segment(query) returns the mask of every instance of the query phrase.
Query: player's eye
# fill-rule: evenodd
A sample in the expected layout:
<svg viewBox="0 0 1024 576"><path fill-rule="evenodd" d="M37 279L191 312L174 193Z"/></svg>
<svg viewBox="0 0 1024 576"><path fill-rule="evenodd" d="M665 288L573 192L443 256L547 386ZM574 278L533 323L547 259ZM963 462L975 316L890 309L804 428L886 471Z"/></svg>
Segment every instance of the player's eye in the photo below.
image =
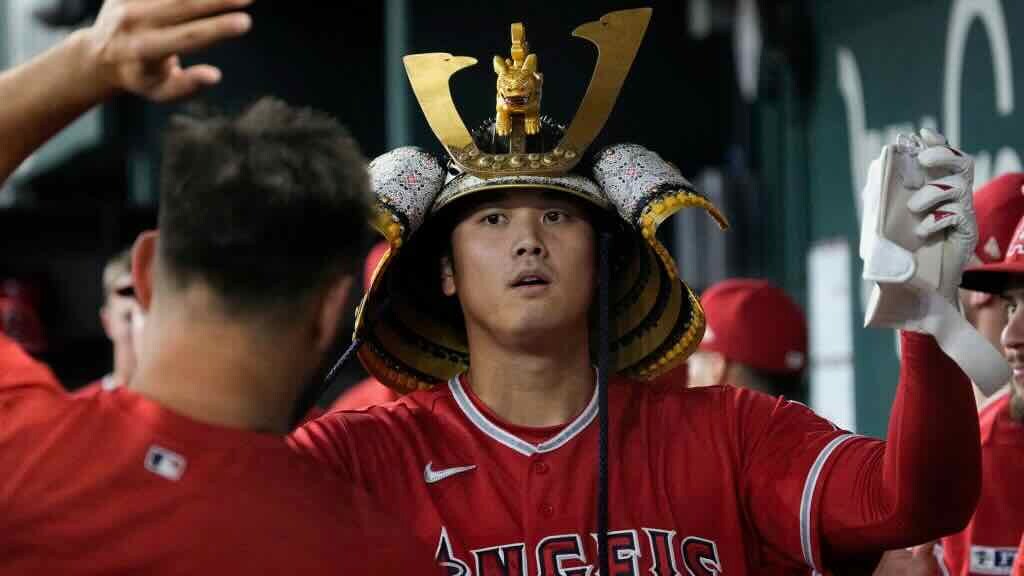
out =
<svg viewBox="0 0 1024 576"><path fill-rule="evenodd" d="M496 225L501 224L507 221L507 217L503 214L499 213L490 213L483 216L479 222L490 225Z"/></svg>
<svg viewBox="0 0 1024 576"><path fill-rule="evenodd" d="M550 223L555 223L562 222L569 219L569 215L565 211L557 210L550 210L544 213L544 221Z"/></svg>

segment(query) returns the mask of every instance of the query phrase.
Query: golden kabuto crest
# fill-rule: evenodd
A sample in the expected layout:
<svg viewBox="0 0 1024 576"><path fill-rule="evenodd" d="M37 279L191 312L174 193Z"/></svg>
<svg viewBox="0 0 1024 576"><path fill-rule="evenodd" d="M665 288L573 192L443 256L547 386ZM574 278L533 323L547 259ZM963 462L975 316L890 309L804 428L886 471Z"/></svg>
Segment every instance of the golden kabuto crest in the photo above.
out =
<svg viewBox="0 0 1024 576"><path fill-rule="evenodd" d="M451 95L449 81L456 72L478 63L474 58L443 53L410 54L403 59L410 82L429 125L454 162L462 171L483 178L517 175L559 175L567 173L579 162L582 154L599 133L608 119L646 31L651 15L650 7L608 13L599 20L581 25L572 34L590 41L598 47L598 59L586 93L572 121L556 147L546 152L526 153L525 136L535 134L541 129L539 113L542 79L537 70L537 56L529 53L522 24L512 24L512 59L495 58L494 63L498 78L496 133L509 137L508 150L503 153L489 153L481 151L459 114Z"/></svg>
<svg viewBox="0 0 1024 576"><path fill-rule="evenodd" d="M497 75L497 95L495 129L498 135L507 136L513 134L513 123L522 125L522 130L530 136L540 132L540 106L543 78L538 69L537 55L528 53L528 45L525 39L525 30L521 23L512 24L512 40L511 59L494 56L494 68Z"/></svg>

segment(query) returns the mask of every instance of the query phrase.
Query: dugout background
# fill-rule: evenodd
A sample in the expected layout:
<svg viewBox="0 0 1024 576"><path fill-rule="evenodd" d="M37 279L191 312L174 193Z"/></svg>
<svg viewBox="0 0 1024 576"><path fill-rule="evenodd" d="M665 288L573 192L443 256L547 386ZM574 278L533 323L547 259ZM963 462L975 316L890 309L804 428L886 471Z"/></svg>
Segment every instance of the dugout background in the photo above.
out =
<svg viewBox="0 0 1024 576"><path fill-rule="evenodd" d="M348 125L371 158L396 145L414 144L438 150L405 79L400 56L412 52L440 51L477 57L479 64L456 75L453 89L463 117L471 127L493 114L493 54L508 52L510 22L523 21L546 81L541 111L567 123L585 90L596 54L588 42L570 37L571 29L614 9L653 5L653 20L603 140L640 142L674 162L726 211L735 227L723 235L698 213L676 216L660 232L696 289L729 275L765 276L777 282L811 310L813 404L857 432L883 436L897 374L894 342L891 333L861 329L863 293L857 256L858 195L868 163L891 133L924 125L937 127L978 158L976 184L1006 170L1020 169L1016 79L1024 76L1024 43L1008 37L1014 23L1024 22L1024 4L1002 0L779 0L692 0L482 3L469 1L291 2L260 0L253 6L254 27L249 36L186 59L210 61L224 69L225 80L201 101L230 111L265 93L328 111ZM109 369L109 349L96 316L101 303L100 270L105 259L154 222L161 128L179 105L151 105L126 95L111 102L64 134L23 168L0 194L0 279L12 278L37 288L49 348L42 355L69 386L78 387ZM33 8L58 4L55 0L3 0L0 4L0 65L14 65L60 37L30 17ZM342 387L362 378L362 368L353 362L342 378ZM95 0L62 0L86 17Z"/></svg>

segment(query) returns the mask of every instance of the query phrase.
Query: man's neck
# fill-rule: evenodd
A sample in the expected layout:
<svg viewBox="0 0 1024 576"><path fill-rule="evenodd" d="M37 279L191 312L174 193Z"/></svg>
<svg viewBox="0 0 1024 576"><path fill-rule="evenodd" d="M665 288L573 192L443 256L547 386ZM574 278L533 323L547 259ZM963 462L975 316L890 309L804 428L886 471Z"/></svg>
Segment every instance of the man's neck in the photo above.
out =
<svg viewBox="0 0 1024 576"><path fill-rule="evenodd" d="M150 351L145 360L141 359L132 383L133 389L169 409L199 421L226 427L284 434L290 430L292 411L301 383L305 381L305 372L290 359L304 356L286 348L283 338L269 345L253 338L248 328L223 320L203 320L171 315L154 315L146 329L146 349Z"/></svg>
<svg viewBox="0 0 1024 576"><path fill-rule="evenodd" d="M550 347L542 352L506 349L490 341L471 341L471 363L468 375L470 385L480 400L505 421L521 426L540 427L555 426L568 423L586 407L594 392L596 375L590 361L586 335L581 338L562 339L562 345Z"/></svg>
<svg viewBox="0 0 1024 576"><path fill-rule="evenodd" d="M126 351L122 348L129 344L120 343L114 345L113 369L109 376L116 387L127 386L130 381L130 376L134 370L134 358L128 355L134 355L134 352Z"/></svg>

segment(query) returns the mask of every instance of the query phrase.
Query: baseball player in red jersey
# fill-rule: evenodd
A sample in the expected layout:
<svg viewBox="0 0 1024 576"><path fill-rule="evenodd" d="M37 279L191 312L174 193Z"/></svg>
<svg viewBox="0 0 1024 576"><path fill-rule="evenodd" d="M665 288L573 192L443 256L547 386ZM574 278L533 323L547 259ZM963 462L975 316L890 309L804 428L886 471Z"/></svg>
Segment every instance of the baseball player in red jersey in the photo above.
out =
<svg viewBox="0 0 1024 576"><path fill-rule="evenodd" d="M158 232L144 233L134 247L133 273L139 302L148 315L133 385L82 399L63 393L50 373L3 336L0 344L0 574L310 574L331 563L339 574L407 574L412 566L430 567L407 552L395 523L366 504L367 496L349 483L324 473L320 464L291 450L285 440L302 382L311 379L332 339L350 286L358 247L363 244L370 197L364 159L345 129L323 115L264 98L237 117L178 118L165 146ZM243 33L251 27L244 0L158 1L107 1L93 26L78 31L39 58L0 75L0 182L46 139L95 103L124 89L158 101L184 96L219 80L221 72L202 63L182 69L177 56ZM357 541L360 550L339 561L339 553Z"/></svg>
<svg viewBox="0 0 1024 576"><path fill-rule="evenodd" d="M133 282L131 275L131 251L130 247L113 256L104 267L102 275L104 294L104 302L100 310L100 317L104 331L113 346L112 368L111 372L75 391L75 395L84 396L92 395L102 391L109 391L128 384L134 372L136 363L136 339L140 337L142 321L141 312L135 299Z"/></svg>
<svg viewBox="0 0 1024 576"><path fill-rule="evenodd" d="M1024 314L1020 314L1024 293L1024 210L1017 209L1019 222L1003 260L971 267L965 271L962 285L966 289L999 296L1008 302L1008 322L1002 333L1002 346L1015 371L1008 391L997 394L986 403L980 414L982 453L982 494L971 521L963 531L942 539L940 552L946 573L958 575L1009 574L1024 530L1024 497L1020 496L1019 481L1024 473L1024 357Z"/></svg>
<svg viewBox="0 0 1024 576"><path fill-rule="evenodd" d="M975 264L997 263L1002 261L1014 237L1014 231L1019 221L1024 215L1024 173L1008 173L994 179L977 189L973 195L979 234L973 260ZM961 287L959 292L961 304L968 321L998 349L1002 351L1001 334L1007 323L1007 301L995 294L968 290ZM933 542L913 550L898 550L888 553L876 572L876 576L903 575L908 573L938 575L942 569L937 562L943 555L942 547ZM976 385L973 390L979 407L983 406L988 399ZM1002 392L996 393L993 398L1001 396L1008 389L1004 387ZM987 485L983 482L983 494Z"/></svg>
<svg viewBox="0 0 1024 576"><path fill-rule="evenodd" d="M720 282L708 288L701 296L701 304L707 318L707 327L699 348L688 361L691 386L706 386L722 384L751 388L774 396L782 395L792 400L806 402L806 392L802 377L807 359L807 332L805 316L799 306L783 291L766 280L735 278Z"/></svg>
<svg viewBox="0 0 1024 576"><path fill-rule="evenodd" d="M976 209L979 237L975 251L976 263L995 263L1003 261L1013 237L1013 233L1019 219L1024 213L1024 173L1007 173L996 178L977 189L974 194L974 204ZM967 319L998 349L1003 349L1000 340L1002 331L1007 322L1006 301L992 294L961 289L961 302ZM975 387L975 393L980 408L987 398Z"/></svg>
<svg viewBox="0 0 1024 576"><path fill-rule="evenodd" d="M977 419L967 378L927 331L957 309L937 291L914 291L917 301L895 325L903 327L901 377L886 443L842 431L801 405L736 387L687 388L657 379L692 353L704 331L702 310L654 233L659 223L682 207L704 207L721 222L720 214L664 159L637 144L613 145L579 163L607 117L644 33L651 11L639 9L612 13L573 31L600 47L593 79L576 116L564 131L540 115L540 83L557 90L557 76L542 74L521 25L512 25L512 54L493 58L498 90L495 120L472 133L464 125L447 90L450 76L476 60L440 53L406 56L405 67L428 122L449 153L444 163L420 149L399 148L371 162L371 174L382 212L377 224L392 246L361 306L354 342L363 363L382 383L407 394L395 403L354 412L335 412L304 426L292 436L294 444L410 516L412 537L451 575L588 575L604 563L602 574L755 574L770 571L808 574L875 564L881 551L922 542L961 529L970 517L979 489ZM915 207L931 210L939 203L950 217L927 216L920 234L947 233L946 247L963 262L973 247L975 230L970 205L971 159L927 133L919 162L948 173L942 189L932 187ZM605 400L607 438L597 423Z"/></svg>

